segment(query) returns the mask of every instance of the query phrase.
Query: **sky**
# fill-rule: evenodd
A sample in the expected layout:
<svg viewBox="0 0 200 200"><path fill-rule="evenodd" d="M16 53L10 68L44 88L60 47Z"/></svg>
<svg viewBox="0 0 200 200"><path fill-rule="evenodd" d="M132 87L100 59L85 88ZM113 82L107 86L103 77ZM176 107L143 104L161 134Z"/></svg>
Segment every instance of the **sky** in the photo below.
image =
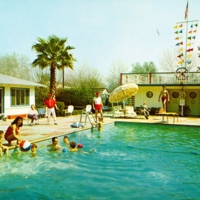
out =
<svg viewBox="0 0 200 200"><path fill-rule="evenodd" d="M160 59L164 51L173 49L176 43L175 39L174 28L177 22L185 21L184 18L187 0L92 0L0 0L0 55L16 53L25 55L29 58L31 63L36 58L36 54L31 48L37 41L38 37L46 39L51 35L55 35L61 38L67 38L68 42L67 45L75 46L75 50L71 52L77 61L74 65L76 70L86 62L91 67L98 70L101 74L106 75L114 63L121 63L130 68L132 64L137 62L141 63L153 61L158 69L160 69ZM200 20L200 0L189 0L188 20ZM197 32L195 44L199 46L200 31L199 29Z"/></svg>

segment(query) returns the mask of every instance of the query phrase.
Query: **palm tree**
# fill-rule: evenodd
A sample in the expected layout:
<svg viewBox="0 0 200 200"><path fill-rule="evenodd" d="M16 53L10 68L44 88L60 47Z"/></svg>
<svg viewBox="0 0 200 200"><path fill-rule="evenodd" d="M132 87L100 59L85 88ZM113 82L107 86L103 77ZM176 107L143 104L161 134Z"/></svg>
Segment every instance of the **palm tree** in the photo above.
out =
<svg viewBox="0 0 200 200"><path fill-rule="evenodd" d="M32 46L32 50L33 48L37 53L37 58L32 62L32 66L34 67L38 66L42 69L47 68L45 67L50 67L50 93L53 95L57 94L56 93L56 69L62 70L61 69L65 70L64 69L64 67L68 67L72 69L74 69L73 62L77 60L71 56L73 55L68 53L69 50L75 49L74 47L70 46L65 47L65 43L67 42L67 38L62 39L58 38L59 37L53 35L48 38L48 40L42 39L43 38L38 38L38 43Z"/></svg>

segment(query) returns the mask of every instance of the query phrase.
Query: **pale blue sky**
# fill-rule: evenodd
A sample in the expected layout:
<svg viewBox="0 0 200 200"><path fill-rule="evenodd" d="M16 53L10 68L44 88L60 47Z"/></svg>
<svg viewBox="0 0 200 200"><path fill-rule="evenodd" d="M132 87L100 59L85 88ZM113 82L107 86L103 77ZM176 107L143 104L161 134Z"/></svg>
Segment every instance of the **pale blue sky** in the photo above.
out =
<svg viewBox="0 0 200 200"><path fill-rule="evenodd" d="M184 21L184 17L187 0L0 0L0 55L11 54L14 52L28 56L31 62L35 59L36 54L30 47L37 42L37 38L40 37L47 39L49 36L54 34L59 37L68 38L68 44L76 48L73 52L74 57L79 61L75 64L76 69L86 61L91 67L99 69L105 75L113 63L119 61L130 67L135 61L140 63L153 61L159 69L159 60L163 50L174 48L176 41L174 40L175 36L173 27L177 22ZM200 0L189 0L189 20L200 20ZM200 30L198 30L196 43L199 44ZM160 36L156 31L158 29Z"/></svg>

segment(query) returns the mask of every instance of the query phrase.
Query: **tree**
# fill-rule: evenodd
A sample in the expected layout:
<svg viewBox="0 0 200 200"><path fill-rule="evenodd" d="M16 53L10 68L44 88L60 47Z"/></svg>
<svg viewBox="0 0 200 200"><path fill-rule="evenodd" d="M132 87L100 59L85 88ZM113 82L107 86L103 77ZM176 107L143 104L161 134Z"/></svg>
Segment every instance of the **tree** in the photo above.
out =
<svg viewBox="0 0 200 200"><path fill-rule="evenodd" d="M144 63L142 66L141 64L137 62L134 64L132 64L132 71L130 72L135 73L151 73L149 72L154 73L157 71L155 64L151 61L152 62L147 63L149 62L144 62Z"/></svg>
<svg viewBox="0 0 200 200"><path fill-rule="evenodd" d="M42 69L38 67L36 67L33 72L32 75L35 82L42 84L46 86L49 86L47 87L36 87L35 90L35 97L36 105L39 106L43 107L43 103L48 94L49 90L48 89L50 85L50 75L47 68L46 69Z"/></svg>
<svg viewBox="0 0 200 200"><path fill-rule="evenodd" d="M198 61L196 54L194 54L189 63L185 62L187 63L178 64L181 59L185 59L184 57L178 58L179 53L180 54L179 50L178 52L174 50L164 50L162 56L160 60L160 66L161 66L163 70L171 72L177 72L175 71L179 68L183 68L186 67L189 72L192 71L196 70L196 66L198 65ZM186 58L187 60L187 55Z"/></svg>
<svg viewBox="0 0 200 200"><path fill-rule="evenodd" d="M125 73L128 72L128 67L124 64L118 61L114 62L116 63L113 63L111 68L110 68L108 76L106 77L107 83L107 88L109 92L111 92L117 87L120 85L120 75L121 73Z"/></svg>
<svg viewBox="0 0 200 200"><path fill-rule="evenodd" d="M104 84L99 72L95 69L93 69L86 64L83 64L80 68L80 69L70 74L69 72L67 79L67 83L68 88L64 89L59 89L59 92L57 96L57 100L65 102L66 105L72 104L75 105L80 105L85 106L86 104L90 104L94 96L94 92L95 88L105 88L105 84Z"/></svg>
<svg viewBox="0 0 200 200"><path fill-rule="evenodd" d="M200 66L198 66L197 69L198 73L200 70ZM198 51L200 51L200 46L198 46ZM198 53L198 58L200 58L200 53Z"/></svg>
<svg viewBox="0 0 200 200"><path fill-rule="evenodd" d="M11 55L9 55L7 54L3 56L0 56L0 73L11 76L22 79L27 80L32 80L31 65L29 59L25 55L21 55L14 53Z"/></svg>
<svg viewBox="0 0 200 200"><path fill-rule="evenodd" d="M57 68L59 70L64 69L64 67L68 67L72 69L74 69L73 62L76 61L75 58L73 58L72 54L69 54L68 51L74 49L74 47L70 46L65 47L65 43L67 42L67 38L62 39L58 38L59 37L52 35L54 36L50 36L47 40L40 38L38 38L38 43L32 46L32 50L33 48L35 50L37 54L37 58L32 62L33 67L39 66L42 70L43 69L47 67L50 67L50 91L54 96L56 93L56 72Z"/></svg>

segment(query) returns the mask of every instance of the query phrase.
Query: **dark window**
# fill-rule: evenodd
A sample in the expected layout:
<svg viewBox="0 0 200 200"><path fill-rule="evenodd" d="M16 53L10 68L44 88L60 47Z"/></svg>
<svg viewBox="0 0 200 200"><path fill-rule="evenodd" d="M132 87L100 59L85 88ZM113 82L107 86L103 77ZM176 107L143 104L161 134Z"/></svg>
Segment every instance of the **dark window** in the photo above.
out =
<svg viewBox="0 0 200 200"><path fill-rule="evenodd" d="M29 89L17 88L12 88L11 91L11 106L25 105L29 105Z"/></svg>

